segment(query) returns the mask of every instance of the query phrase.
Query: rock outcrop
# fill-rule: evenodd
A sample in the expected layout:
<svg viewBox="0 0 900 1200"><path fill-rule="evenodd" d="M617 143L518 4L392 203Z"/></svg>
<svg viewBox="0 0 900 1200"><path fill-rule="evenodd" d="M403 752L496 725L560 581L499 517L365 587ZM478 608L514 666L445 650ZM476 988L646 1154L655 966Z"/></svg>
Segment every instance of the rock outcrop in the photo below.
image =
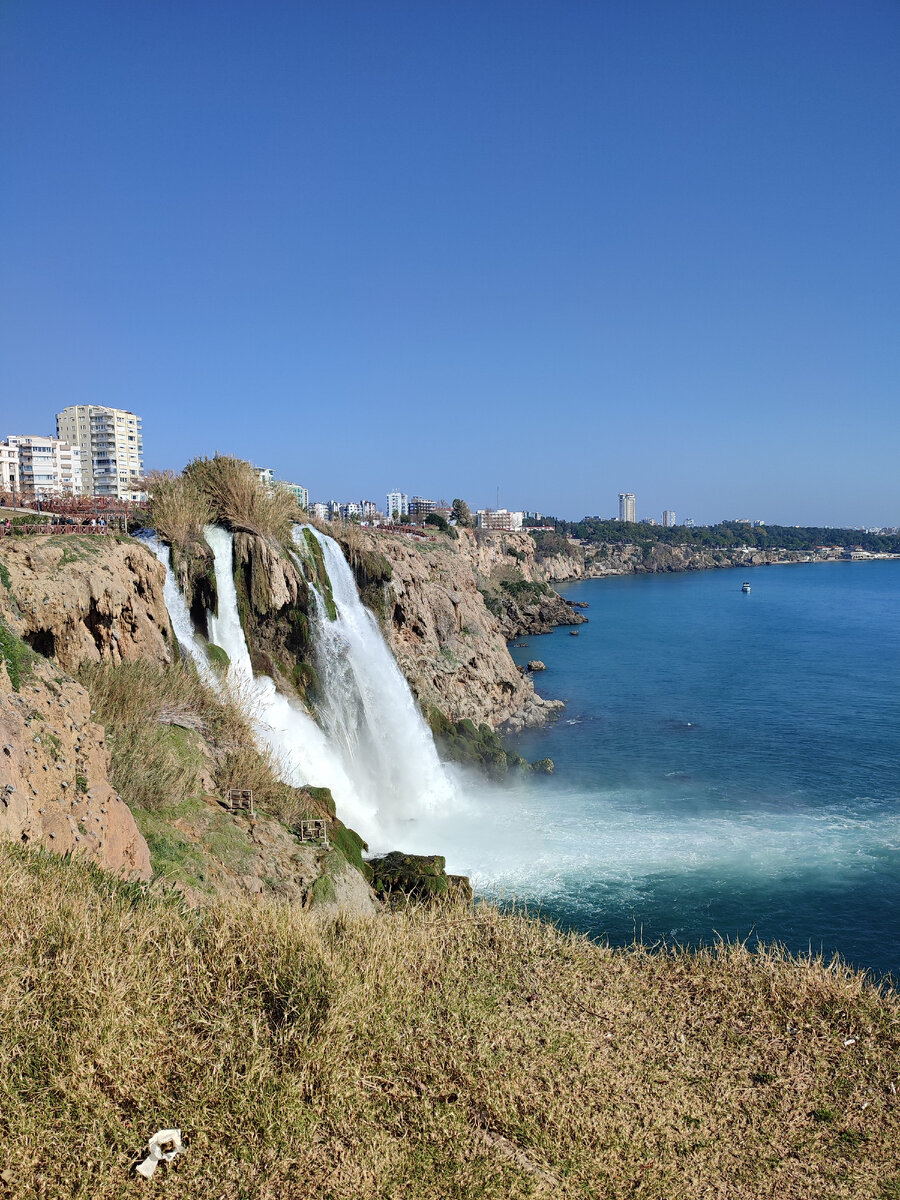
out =
<svg viewBox="0 0 900 1200"><path fill-rule="evenodd" d="M16 690L4 660L0 659L0 835L54 852L81 857L124 878L148 880L151 874L149 849L128 807L119 798L109 782L109 759L103 728L92 721L88 694L78 682L55 671L52 665L34 654L21 671Z"/></svg>
<svg viewBox="0 0 900 1200"><path fill-rule="evenodd" d="M11 628L40 654L56 660L65 671L75 671L82 662L150 660L166 664L172 660L174 641L163 596L165 570L149 549L132 539L120 539L112 535L5 538L0 553L5 573L5 586L0 586L0 609Z"/></svg>
<svg viewBox="0 0 900 1200"><path fill-rule="evenodd" d="M480 571L492 569L491 559L470 530L458 530L456 538L443 535L421 538L392 533L357 530L345 550L359 580L364 599L379 617L393 653L425 712L436 707L452 721L467 719L497 728L514 719L522 726L543 724L564 705L537 696L532 680L523 678L509 654L501 605L490 611L483 590L489 578ZM383 559L390 571L381 570L381 581L373 585L371 565L362 579L359 564Z"/></svg>
<svg viewBox="0 0 900 1200"><path fill-rule="evenodd" d="M467 877L447 874L445 868L445 857L438 855L415 855L394 851L368 861L373 874L373 887L377 895L393 907L404 907L411 902L430 903L437 901L459 901L470 903L473 897L472 887Z"/></svg>

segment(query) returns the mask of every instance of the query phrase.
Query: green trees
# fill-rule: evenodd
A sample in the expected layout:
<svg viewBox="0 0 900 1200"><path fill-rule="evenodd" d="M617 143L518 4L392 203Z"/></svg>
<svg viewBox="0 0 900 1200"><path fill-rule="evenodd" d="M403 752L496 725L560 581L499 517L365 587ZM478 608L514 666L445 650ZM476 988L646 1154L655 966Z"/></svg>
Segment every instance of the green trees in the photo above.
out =
<svg viewBox="0 0 900 1200"><path fill-rule="evenodd" d="M459 498L455 498L452 504L452 516L460 526L471 528L474 522L471 510L467 503Z"/></svg>

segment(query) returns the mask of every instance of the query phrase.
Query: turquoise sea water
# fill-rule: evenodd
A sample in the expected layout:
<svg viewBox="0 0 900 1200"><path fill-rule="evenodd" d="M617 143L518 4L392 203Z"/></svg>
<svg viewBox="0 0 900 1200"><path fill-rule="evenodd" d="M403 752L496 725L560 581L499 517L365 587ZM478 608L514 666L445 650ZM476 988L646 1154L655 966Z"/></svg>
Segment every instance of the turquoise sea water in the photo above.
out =
<svg viewBox="0 0 900 1200"><path fill-rule="evenodd" d="M539 903L547 915L615 942L671 940L693 945L723 936L779 941L796 951L835 952L876 972L900 974L900 561L792 566L594 580L562 587L563 595L590 604L577 638L562 628L511 650L518 663L540 657L549 669L536 677L540 693L568 701L559 724L520 736L515 748L529 758L553 757L557 774L483 803L481 848L461 847L456 858L487 894ZM744 577L753 584L750 595L739 591Z"/></svg>

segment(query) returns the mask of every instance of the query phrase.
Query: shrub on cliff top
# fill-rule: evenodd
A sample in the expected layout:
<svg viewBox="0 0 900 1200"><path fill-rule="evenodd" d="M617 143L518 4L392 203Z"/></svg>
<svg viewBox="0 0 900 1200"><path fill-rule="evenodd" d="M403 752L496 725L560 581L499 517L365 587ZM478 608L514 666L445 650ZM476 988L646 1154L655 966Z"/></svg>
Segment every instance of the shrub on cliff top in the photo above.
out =
<svg viewBox="0 0 900 1200"><path fill-rule="evenodd" d="M284 545L290 544L291 525L303 516L294 494L278 484L271 486L261 481L249 463L231 456L216 455L212 458L196 458L184 468L183 476L208 500L215 520L231 527L245 529Z"/></svg>
<svg viewBox="0 0 900 1200"><path fill-rule="evenodd" d="M332 922L277 901L216 902L197 913L75 862L2 843L0 850L0 1026L8 1035L0 1063L4 1196L112 1199L148 1192L133 1170L151 1133L164 1124L182 1128L186 1149L170 1168L160 1167L150 1191L183 1200L292 1197L337 1200L563 1197L739 1197L743 1200L895 1196L900 1179L900 1108L892 1090L900 1047L898 996L877 990L858 972L769 950L752 954L739 944L700 951L611 950L523 915L503 916L490 907L412 910L368 920L343 915Z"/></svg>
<svg viewBox="0 0 900 1200"><path fill-rule="evenodd" d="M149 501L149 520L158 536L173 546L184 547L194 540L202 536L203 527L213 519L213 510L209 501L193 480L183 475L176 476L173 472L151 472L147 478Z"/></svg>

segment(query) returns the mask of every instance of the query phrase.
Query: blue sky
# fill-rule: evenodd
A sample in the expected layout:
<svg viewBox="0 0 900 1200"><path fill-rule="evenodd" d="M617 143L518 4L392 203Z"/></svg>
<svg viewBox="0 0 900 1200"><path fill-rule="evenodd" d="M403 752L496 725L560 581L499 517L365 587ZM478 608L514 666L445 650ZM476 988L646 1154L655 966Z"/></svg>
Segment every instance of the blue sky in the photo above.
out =
<svg viewBox="0 0 900 1200"><path fill-rule="evenodd" d="M178 467L198 453L235 452L309 487L315 498L382 498L389 487L481 505L494 502L574 516L613 513L620 489L637 493L639 517L670 508L701 521L740 516L792 523L900 524L898 380L900 376L900 6L895 1L795 2L440 0L300 3L287 0L4 0L0 13L2 292L0 299L0 433L53 431L53 414L66 403L111 403L143 414L147 466Z"/></svg>

